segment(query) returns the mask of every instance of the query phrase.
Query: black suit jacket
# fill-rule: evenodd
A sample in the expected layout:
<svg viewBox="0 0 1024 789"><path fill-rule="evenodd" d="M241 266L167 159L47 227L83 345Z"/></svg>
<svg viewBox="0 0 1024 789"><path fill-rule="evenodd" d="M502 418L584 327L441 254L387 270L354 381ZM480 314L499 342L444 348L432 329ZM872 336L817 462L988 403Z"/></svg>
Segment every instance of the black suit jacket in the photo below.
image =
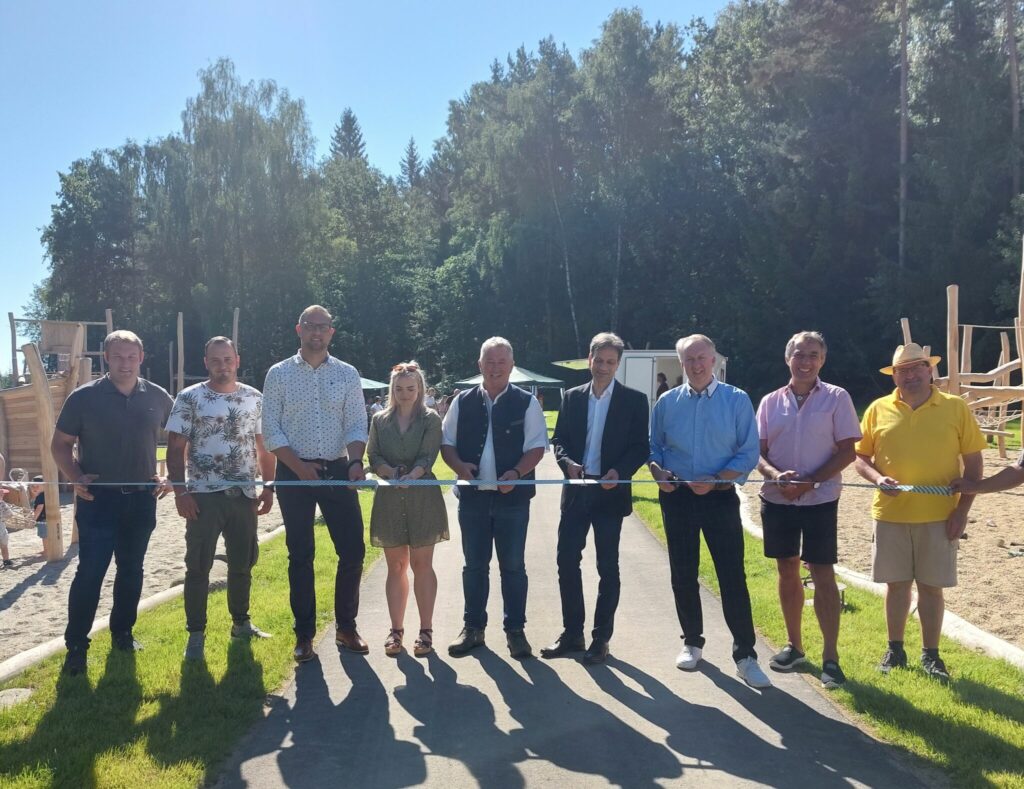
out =
<svg viewBox="0 0 1024 789"><path fill-rule="evenodd" d="M649 409L647 396L616 381L613 388L601 443L601 476L614 467L620 479L630 479L642 464L648 459L650 450L648 435ZM564 474L568 478L567 465L569 461L583 466L586 442L588 408L591 383L565 391L552 440L556 459ZM611 509L624 516L632 513L631 485L621 484L610 490L599 489ZM582 488L575 486L563 486L561 505L563 511Z"/></svg>

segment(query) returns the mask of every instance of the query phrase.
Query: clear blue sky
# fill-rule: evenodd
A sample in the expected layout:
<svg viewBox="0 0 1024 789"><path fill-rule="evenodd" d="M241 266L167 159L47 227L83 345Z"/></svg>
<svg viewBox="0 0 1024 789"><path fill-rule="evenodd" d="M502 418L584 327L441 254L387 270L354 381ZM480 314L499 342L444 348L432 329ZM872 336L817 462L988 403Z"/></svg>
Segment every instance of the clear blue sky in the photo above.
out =
<svg viewBox="0 0 1024 789"><path fill-rule="evenodd" d="M106 1L0 0L0 102L5 120L0 126L0 148L6 152L0 191L0 371L10 369L6 313L22 314L34 284L46 275L39 229L47 223L58 187L58 174L95 149L115 147L130 139L141 142L178 131L186 99L198 91L197 71L221 57L231 57L242 80L272 79L304 103L321 156L344 107L351 105L361 124L371 164L393 175L410 135L425 155L444 132L449 99L461 97L473 82L488 78L490 63L525 45L529 50L549 34L577 55L599 35L601 24L615 8L629 4L600 0L522 0L511 2L393 0L389 2L190 0L172 4ZM725 0L650 0L641 4L646 20L684 24L697 15L711 21ZM77 318L102 320L102 310Z"/></svg>

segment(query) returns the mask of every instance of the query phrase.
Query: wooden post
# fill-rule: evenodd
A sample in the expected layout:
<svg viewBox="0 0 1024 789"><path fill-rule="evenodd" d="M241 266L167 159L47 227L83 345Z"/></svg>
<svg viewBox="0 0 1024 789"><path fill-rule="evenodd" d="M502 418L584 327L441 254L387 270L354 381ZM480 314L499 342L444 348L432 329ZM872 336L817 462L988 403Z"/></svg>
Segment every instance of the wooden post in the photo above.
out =
<svg viewBox="0 0 1024 789"><path fill-rule="evenodd" d="M236 353L240 353L238 342L239 316L239 308L235 307L233 311L232 328L232 341L236 349Z"/></svg>
<svg viewBox="0 0 1024 789"><path fill-rule="evenodd" d="M172 340L168 345L168 370L169 374L168 381L168 390L172 395L176 394L174 391L174 343Z"/></svg>
<svg viewBox="0 0 1024 789"><path fill-rule="evenodd" d="M948 393L957 397L961 396L959 376L959 361L958 357L959 347L958 302L958 285L948 285L947 290L947 349Z"/></svg>
<svg viewBox="0 0 1024 789"><path fill-rule="evenodd" d="M183 313L179 312L177 316L177 381L175 395L183 390L185 385L184 360L184 341L183 318Z"/></svg>
<svg viewBox="0 0 1024 789"><path fill-rule="evenodd" d="M80 384L91 380L91 372L88 379L81 380L81 361L89 358L82 356L85 350L86 334L86 326L79 322L71 347L68 375L65 391L65 398L71 394Z"/></svg>
<svg viewBox="0 0 1024 789"><path fill-rule="evenodd" d="M42 469L44 480L44 494L47 534L43 544L47 561L56 561L63 558L64 551L58 480L58 468L49 448L53 437L55 422L54 410L49 388L38 346L33 343L27 343L22 348L31 376L38 421L37 429Z"/></svg>
<svg viewBox="0 0 1024 789"><path fill-rule="evenodd" d="M92 380L92 359L89 357L82 357L79 361L79 381L87 383ZM72 529L70 543L74 545L78 543L77 511L78 497L73 493L74 502L73 507Z"/></svg>
<svg viewBox="0 0 1024 789"><path fill-rule="evenodd" d="M8 444L8 433L5 408L2 398L0 401L0 453L5 459L10 458L10 454Z"/></svg>
<svg viewBox="0 0 1024 789"><path fill-rule="evenodd" d="M17 334L15 317L12 311L8 313L11 335L12 383L13 387L17 385L18 377L17 342Z"/></svg>
<svg viewBox="0 0 1024 789"><path fill-rule="evenodd" d="M960 365L961 373L972 373L972 358L973 326L965 326L962 342L962 347Z"/></svg>
<svg viewBox="0 0 1024 789"><path fill-rule="evenodd" d="M105 313L106 333L109 334L114 331L113 324L112 310L109 308L105 309Z"/></svg>
<svg viewBox="0 0 1024 789"><path fill-rule="evenodd" d="M912 342L911 336L910 323L908 318L901 318L900 321L903 339L903 344L906 345Z"/></svg>

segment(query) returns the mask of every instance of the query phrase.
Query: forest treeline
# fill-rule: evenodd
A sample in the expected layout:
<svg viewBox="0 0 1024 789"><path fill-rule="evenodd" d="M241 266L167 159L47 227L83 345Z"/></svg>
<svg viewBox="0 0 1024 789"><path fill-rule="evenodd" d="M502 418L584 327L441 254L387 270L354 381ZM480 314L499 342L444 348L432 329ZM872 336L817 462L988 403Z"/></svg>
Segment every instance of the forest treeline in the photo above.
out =
<svg viewBox="0 0 1024 789"><path fill-rule="evenodd" d="M827 377L861 396L875 395L884 383L876 373L900 340L898 318L911 317L915 338L945 351L945 285L961 284L961 321L1007 324L1015 315L1023 202L1016 199L1021 155L1016 46L1020 4L1013 0L908 0L904 37L899 19L907 0L748 0L731 4L710 24L697 19L684 27L647 21L638 8L612 13L592 46L575 56L550 37L493 62L489 74L450 102L446 134L424 151L411 138L395 178L369 163L356 112L344 108L325 157L318 158L302 100L271 81L245 82L228 59L199 72L199 92L185 104L181 129L160 139L92 152L68 166L43 237L51 274L36 288L33 315L95 321L110 306L119 327L134 329L147 341L152 378L164 383L177 310L184 310L189 372L201 372L202 341L230 328L231 307L241 307L243 369L257 385L270 364L296 350L291 327L304 304L322 302L336 315L335 352L370 378L384 378L394 362L416 356L436 382L472 374L480 340L497 333L512 339L520 364L551 374L550 361L584 355L591 334L614 329L635 347L669 347L681 335L699 331L711 335L730 358L730 379L758 394L781 384L783 343L796 329L819 328L830 343ZM999 338L992 332L975 338L976 356L995 366ZM906 121L906 164L900 165L900 117ZM906 73L906 106L901 113L901 74Z"/></svg>

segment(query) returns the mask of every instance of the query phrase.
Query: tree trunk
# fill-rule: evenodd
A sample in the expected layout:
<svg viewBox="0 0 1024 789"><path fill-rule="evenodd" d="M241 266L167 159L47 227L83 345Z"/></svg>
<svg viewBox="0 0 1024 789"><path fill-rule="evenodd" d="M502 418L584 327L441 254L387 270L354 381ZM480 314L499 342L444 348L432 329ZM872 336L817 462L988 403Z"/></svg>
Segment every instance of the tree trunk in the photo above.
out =
<svg viewBox="0 0 1024 789"><path fill-rule="evenodd" d="M1016 197L1020 192L1020 96L1018 51L1016 38L1015 5L1015 0L1004 0L1004 9L1007 49L1009 64L1012 150L1011 155L1012 181L1012 196Z"/></svg>
<svg viewBox="0 0 1024 789"><path fill-rule="evenodd" d="M617 321L619 312L620 290L621 263L622 259L622 222L621 218L617 221L616 228L616 253L612 287L612 298L610 324L610 331L615 332L618 330Z"/></svg>
<svg viewBox="0 0 1024 789"><path fill-rule="evenodd" d="M898 267L901 272L905 263L907 196L908 125L908 72L909 68L908 55L908 0L899 0L900 68L900 142L899 187Z"/></svg>
<svg viewBox="0 0 1024 789"><path fill-rule="evenodd" d="M582 355L582 347L575 307L575 301L573 292L569 258L566 238L565 227L555 187L550 154L547 158L547 165L548 183L554 208L560 231L560 245L562 250L563 262L570 313L576 345L576 352Z"/></svg>

